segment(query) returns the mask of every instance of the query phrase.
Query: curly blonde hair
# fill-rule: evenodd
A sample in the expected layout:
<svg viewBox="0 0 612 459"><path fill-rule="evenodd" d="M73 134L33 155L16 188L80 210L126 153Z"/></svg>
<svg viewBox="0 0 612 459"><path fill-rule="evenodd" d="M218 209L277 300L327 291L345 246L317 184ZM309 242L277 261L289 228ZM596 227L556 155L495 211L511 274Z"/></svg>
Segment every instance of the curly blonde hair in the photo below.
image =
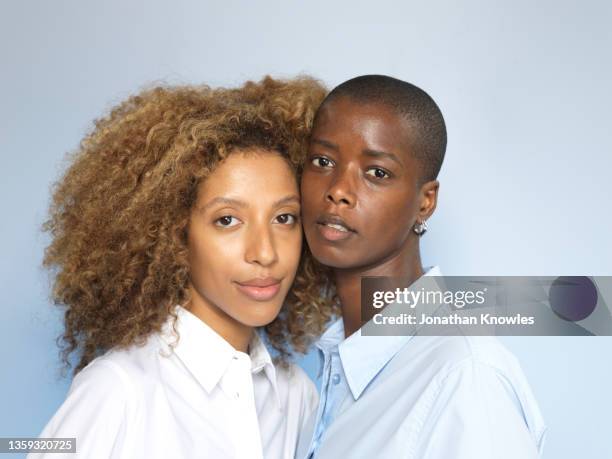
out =
<svg viewBox="0 0 612 459"><path fill-rule="evenodd" d="M59 338L65 369L70 367L70 357L76 350L78 358L75 374L94 358L110 349L144 343L148 335L159 331L170 315L176 320L175 305L187 303L189 275L186 230L199 183L234 149L259 148L277 151L291 163L299 177L315 112L325 94L325 88L309 77L283 81L267 77L259 82L249 82L237 89L211 88L207 86L157 87L131 97L111 110L109 115L95 122L93 130L83 139L63 177L55 184L48 219L42 228L51 234L51 244L46 248L43 263L53 274L52 301L64 309L65 331ZM296 278L279 316L264 328L269 342L279 353L284 363L292 351L304 352L312 339L320 334L326 322L337 312L327 274L312 258L305 244Z"/></svg>

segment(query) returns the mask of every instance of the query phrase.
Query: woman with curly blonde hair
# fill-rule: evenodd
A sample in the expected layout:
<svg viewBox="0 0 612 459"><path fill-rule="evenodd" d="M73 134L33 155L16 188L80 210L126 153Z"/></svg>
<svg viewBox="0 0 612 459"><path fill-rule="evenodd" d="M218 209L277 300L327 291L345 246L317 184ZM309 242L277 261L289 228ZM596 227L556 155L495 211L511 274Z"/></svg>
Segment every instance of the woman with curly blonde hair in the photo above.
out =
<svg viewBox="0 0 612 459"><path fill-rule="evenodd" d="M42 437L76 437L76 450L81 457L135 457L293 458L299 431L317 405L316 389L302 370L287 361L292 350L303 352L333 314L332 302L321 297L322 276L302 245L298 181L314 114L326 91L310 77L281 81L267 77L258 83L250 82L237 89L212 89L206 86L156 87L129 98L98 122L71 159L70 166L54 190L49 220L43 226L52 236L43 262L54 274L53 301L64 308L63 358L67 367L76 355L75 377L66 400L44 430ZM261 338L277 350L279 366L274 364Z"/></svg>

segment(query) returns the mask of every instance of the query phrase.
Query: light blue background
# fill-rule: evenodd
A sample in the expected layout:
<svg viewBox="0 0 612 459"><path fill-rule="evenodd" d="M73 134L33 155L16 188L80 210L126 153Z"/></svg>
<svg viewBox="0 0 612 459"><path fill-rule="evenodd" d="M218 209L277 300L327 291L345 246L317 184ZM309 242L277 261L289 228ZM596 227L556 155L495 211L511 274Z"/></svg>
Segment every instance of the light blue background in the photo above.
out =
<svg viewBox="0 0 612 459"><path fill-rule="evenodd" d="M612 6L605 1L402 1L299 2L109 1L14 1L4 1L0 7L0 151L2 156L0 196L2 206L0 280L2 299L0 329L0 436L36 436L64 398L69 381L59 378L55 338L61 331L60 317L48 299L49 281L39 266L46 238L38 231L47 208L50 185L62 171L64 154L74 149L93 121L115 103L152 81L233 85L268 73L284 77L306 71L332 85L362 73L386 73L411 81L430 92L442 108L449 128L449 146L442 172L439 207L423 240L423 262L438 265L449 275L612 275L611 159ZM522 363L550 428L545 458L611 458L610 429L612 366L612 338L548 338L505 338ZM313 374L313 357L303 363Z"/></svg>

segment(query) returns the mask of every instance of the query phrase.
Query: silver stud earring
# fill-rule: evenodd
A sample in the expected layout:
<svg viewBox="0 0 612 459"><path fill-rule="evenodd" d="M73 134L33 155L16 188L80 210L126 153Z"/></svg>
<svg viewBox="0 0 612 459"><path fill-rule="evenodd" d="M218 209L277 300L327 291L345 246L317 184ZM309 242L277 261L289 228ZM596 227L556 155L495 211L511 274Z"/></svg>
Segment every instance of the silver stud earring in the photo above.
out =
<svg viewBox="0 0 612 459"><path fill-rule="evenodd" d="M417 235L422 236L427 230L428 229L427 224L425 220L421 221L423 222L418 222L414 225L413 230Z"/></svg>

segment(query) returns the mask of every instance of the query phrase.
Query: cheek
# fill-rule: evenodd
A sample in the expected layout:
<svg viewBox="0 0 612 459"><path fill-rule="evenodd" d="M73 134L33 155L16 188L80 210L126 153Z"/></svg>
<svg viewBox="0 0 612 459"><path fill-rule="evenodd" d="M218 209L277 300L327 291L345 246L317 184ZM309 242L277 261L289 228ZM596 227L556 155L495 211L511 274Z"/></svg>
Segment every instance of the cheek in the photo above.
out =
<svg viewBox="0 0 612 459"><path fill-rule="evenodd" d="M220 282L230 277L233 267L240 251L240 247L235 244L229 244L211 234L207 234L205 238L199 234L189 238L190 273L193 284L199 288L209 290L214 290L216 285L220 287L224 284Z"/></svg>
<svg viewBox="0 0 612 459"><path fill-rule="evenodd" d="M415 210L412 204L413 196L401 195L390 193L386 196L374 196L370 199L361 201L362 213L367 216L367 223L364 227L368 236L369 243L376 246L383 245L393 245L393 241L397 239L404 239L411 227L414 220ZM379 205L382 202L386 202L384 206Z"/></svg>
<svg viewBox="0 0 612 459"><path fill-rule="evenodd" d="M317 205L321 201L321 197L324 196L327 186L327 180L319 174L315 174L311 172L304 172L302 179L301 188L302 202L303 206L302 209L304 214L307 215L311 213L316 209L312 208Z"/></svg>
<svg viewBox="0 0 612 459"><path fill-rule="evenodd" d="M289 232L278 237L277 248L279 255L280 262L283 264L284 270L290 273L295 273L299 264L301 254L302 242L302 232L301 227L298 227Z"/></svg>

